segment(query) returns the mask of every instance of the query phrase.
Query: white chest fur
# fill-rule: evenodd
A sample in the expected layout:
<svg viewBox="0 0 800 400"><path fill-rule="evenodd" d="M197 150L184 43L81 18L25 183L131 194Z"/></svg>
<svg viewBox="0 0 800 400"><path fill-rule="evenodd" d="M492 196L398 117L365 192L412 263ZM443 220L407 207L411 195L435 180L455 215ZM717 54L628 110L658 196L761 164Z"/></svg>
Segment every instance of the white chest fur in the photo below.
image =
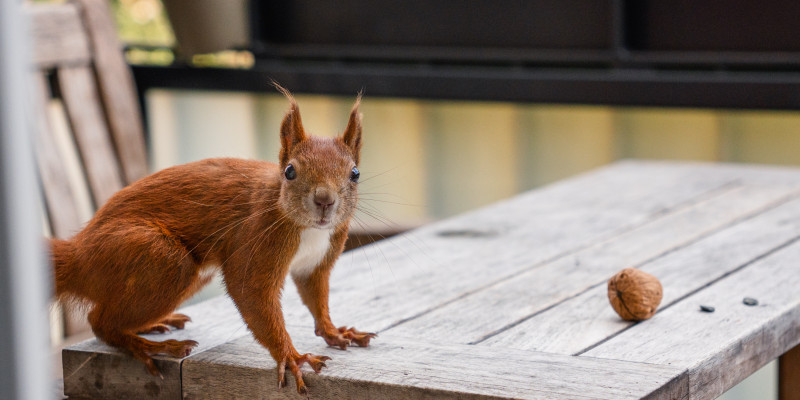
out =
<svg viewBox="0 0 800 400"><path fill-rule="evenodd" d="M292 275L299 276L306 276L310 274L322 260L327 253L330 247L330 238L332 234L332 230L326 229L307 228L301 234L300 243L296 252L290 263L289 269Z"/></svg>

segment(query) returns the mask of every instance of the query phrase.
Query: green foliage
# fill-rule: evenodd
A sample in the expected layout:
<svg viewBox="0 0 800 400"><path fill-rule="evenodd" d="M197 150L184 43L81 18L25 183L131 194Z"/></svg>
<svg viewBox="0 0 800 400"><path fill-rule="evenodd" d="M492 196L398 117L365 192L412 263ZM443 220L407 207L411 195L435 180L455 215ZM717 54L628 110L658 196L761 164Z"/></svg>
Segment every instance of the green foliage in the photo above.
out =
<svg viewBox="0 0 800 400"><path fill-rule="evenodd" d="M114 15L118 28L120 39L127 44L152 47L174 47L175 40L173 32L161 0L111 0Z"/></svg>

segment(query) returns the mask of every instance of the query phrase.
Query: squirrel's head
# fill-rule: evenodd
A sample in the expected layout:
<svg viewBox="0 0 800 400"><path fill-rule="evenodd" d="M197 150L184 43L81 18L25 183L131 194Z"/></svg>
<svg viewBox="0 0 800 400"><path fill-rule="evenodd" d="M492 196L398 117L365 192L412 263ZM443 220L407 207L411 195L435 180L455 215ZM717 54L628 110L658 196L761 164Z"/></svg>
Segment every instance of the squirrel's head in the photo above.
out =
<svg viewBox="0 0 800 400"><path fill-rule="evenodd" d="M279 203L287 217L299 225L307 228L330 229L349 221L355 211L358 197L359 163L362 131L361 122L361 115L358 110L361 96L359 95L352 109L347 126L342 135L334 138L326 138L309 135L304 131L297 103L288 91L277 86L289 100L291 105L282 122L280 133L281 141L280 162L282 184Z"/></svg>

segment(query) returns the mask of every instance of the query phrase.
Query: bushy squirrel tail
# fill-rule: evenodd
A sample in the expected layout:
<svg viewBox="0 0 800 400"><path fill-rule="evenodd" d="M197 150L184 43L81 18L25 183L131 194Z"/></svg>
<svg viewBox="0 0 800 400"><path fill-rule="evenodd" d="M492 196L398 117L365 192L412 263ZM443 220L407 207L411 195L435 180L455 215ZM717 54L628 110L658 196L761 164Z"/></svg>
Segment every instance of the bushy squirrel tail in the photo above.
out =
<svg viewBox="0 0 800 400"><path fill-rule="evenodd" d="M72 264L74 263L75 253L73 246L69 241L58 239L50 239L51 257L51 262L54 267L55 295L59 299L69 292L70 282L70 276L73 269Z"/></svg>

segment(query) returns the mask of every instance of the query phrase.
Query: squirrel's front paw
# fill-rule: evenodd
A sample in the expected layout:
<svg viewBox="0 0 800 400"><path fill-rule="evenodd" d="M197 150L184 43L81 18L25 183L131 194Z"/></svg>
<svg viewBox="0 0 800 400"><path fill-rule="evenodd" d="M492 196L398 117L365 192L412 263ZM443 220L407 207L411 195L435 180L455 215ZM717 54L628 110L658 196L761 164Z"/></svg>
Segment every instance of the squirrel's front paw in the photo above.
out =
<svg viewBox="0 0 800 400"><path fill-rule="evenodd" d="M325 361L332 359L326 356L319 356L308 353L300 356L296 352L294 356L290 355L285 356L282 361L278 362L278 382L279 388L285 387L287 383L285 372L287 365L295 378L298 394L306 395L308 391L302 377L301 366L305 363L309 364L315 373L320 373L322 368L326 366Z"/></svg>
<svg viewBox="0 0 800 400"><path fill-rule="evenodd" d="M337 329L333 329L317 332L317 335L323 337L328 345L334 347L338 347L343 350L353 343L354 343L361 347L367 347L371 339L378 335L374 333L364 332L359 331L352 327L350 329L344 326Z"/></svg>

